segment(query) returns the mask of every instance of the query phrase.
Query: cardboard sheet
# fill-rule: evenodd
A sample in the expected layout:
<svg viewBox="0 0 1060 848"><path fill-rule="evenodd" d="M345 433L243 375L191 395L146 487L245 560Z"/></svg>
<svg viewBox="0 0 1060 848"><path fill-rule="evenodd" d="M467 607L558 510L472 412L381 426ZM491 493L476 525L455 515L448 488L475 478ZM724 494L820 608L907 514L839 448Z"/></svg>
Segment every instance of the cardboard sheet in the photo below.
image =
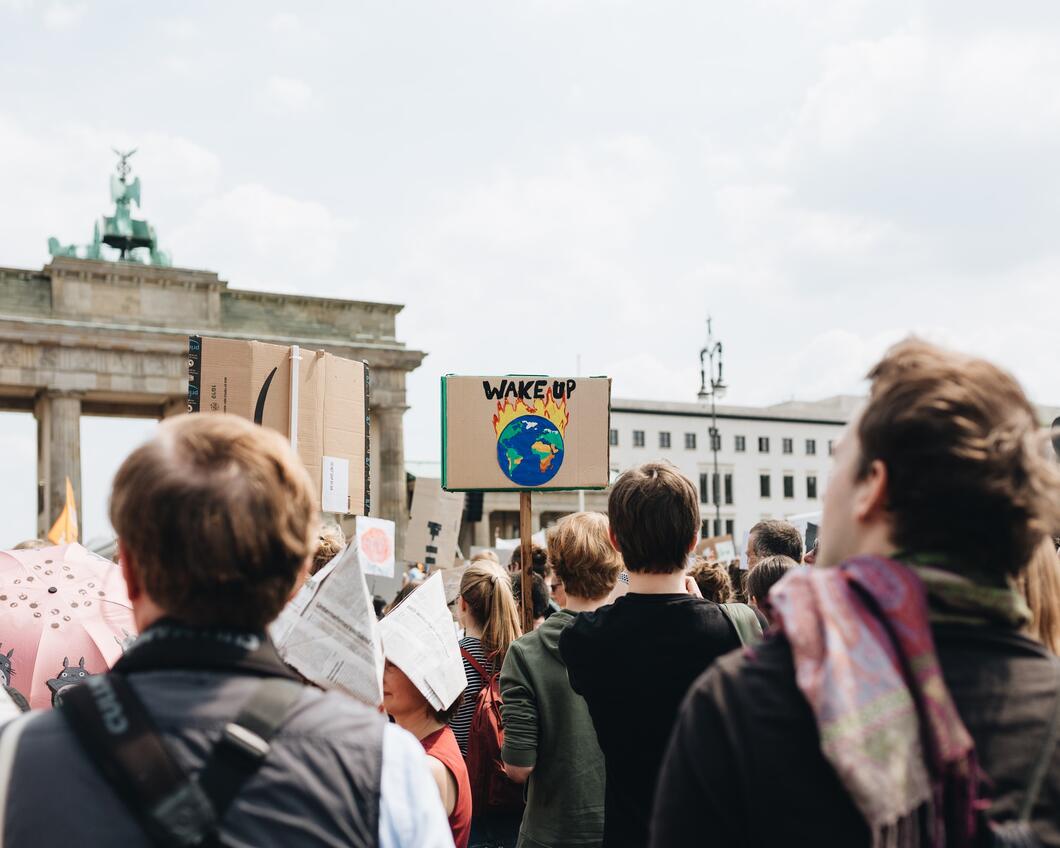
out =
<svg viewBox="0 0 1060 848"><path fill-rule="evenodd" d="M466 687L467 683L453 620L447 606L441 572L436 572L380 622L383 648L386 659L398 667L425 697L435 710L447 709Z"/></svg>
<svg viewBox="0 0 1060 848"><path fill-rule="evenodd" d="M442 454L442 487L450 491L481 490L489 491L587 489L607 487L609 480L610 379L606 377L484 376L448 376L442 378L443 449Z"/></svg>
<svg viewBox="0 0 1060 848"><path fill-rule="evenodd" d="M310 477L322 511L366 516L369 510L368 401L368 370L366 364L303 348L299 349L295 449ZM269 427L291 439L292 351L290 347L248 341L202 337L189 338L188 412L229 412Z"/></svg>
<svg viewBox="0 0 1060 848"><path fill-rule="evenodd" d="M270 627L270 633L283 659L311 681L325 688L338 688L373 707L381 705L383 660L379 629L356 547L350 544L318 574L309 579Z"/></svg>
<svg viewBox="0 0 1060 848"><path fill-rule="evenodd" d="M417 478L415 482L410 520L406 531L404 557L405 562L422 562L429 570L451 568L454 564L463 513L465 496L461 493L443 492L439 479Z"/></svg>

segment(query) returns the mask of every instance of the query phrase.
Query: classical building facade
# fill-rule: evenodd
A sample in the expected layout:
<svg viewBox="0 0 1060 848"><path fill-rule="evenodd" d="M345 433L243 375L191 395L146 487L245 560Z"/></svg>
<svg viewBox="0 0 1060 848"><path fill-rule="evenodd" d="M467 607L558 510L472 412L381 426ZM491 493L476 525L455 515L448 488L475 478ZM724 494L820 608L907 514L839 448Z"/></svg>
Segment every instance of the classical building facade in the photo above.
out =
<svg viewBox="0 0 1060 848"><path fill-rule="evenodd" d="M371 384L372 513L397 521L400 535L407 514L402 420L406 409L405 374L419 366L425 354L408 348L396 338L395 321L401 305L233 290L213 272L58 255L40 271L0 268L0 409L31 412L38 421L38 531L45 534L63 507L67 477L80 504L80 415L96 415L162 418L186 411L188 335L203 335L298 345L369 363Z"/></svg>

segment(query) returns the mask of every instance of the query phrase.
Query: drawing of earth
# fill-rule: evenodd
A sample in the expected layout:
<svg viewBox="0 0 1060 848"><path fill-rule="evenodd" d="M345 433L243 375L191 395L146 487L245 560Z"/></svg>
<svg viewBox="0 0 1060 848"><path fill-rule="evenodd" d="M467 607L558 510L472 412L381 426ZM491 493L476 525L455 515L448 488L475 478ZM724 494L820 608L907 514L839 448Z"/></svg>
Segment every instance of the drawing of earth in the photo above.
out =
<svg viewBox="0 0 1060 848"><path fill-rule="evenodd" d="M525 415L514 419L507 424L499 435L497 445L497 456L499 465L504 474L514 483L521 486L540 486L549 482L559 470L564 458L564 443L562 435L550 420L536 415Z"/></svg>

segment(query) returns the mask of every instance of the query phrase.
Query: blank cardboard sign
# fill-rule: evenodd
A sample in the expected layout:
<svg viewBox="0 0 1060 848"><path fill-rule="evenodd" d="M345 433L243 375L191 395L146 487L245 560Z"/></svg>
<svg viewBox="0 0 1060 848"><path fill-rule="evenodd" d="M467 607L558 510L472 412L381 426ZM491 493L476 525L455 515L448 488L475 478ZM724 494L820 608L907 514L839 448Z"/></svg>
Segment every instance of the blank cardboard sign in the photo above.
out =
<svg viewBox="0 0 1060 848"><path fill-rule="evenodd" d="M442 456L442 488L453 491L472 490L505 491L536 489L548 490L605 488L608 484L609 452L610 378L605 377L485 376L447 376L442 378L443 447Z"/></svg>
<svg viewBox="0 0 1060 848"><path fill-rule="evenodd" d="M298 348L297 438L294 446L311 479L319 506L326 512L366 515L369 511L368 412L368 369L365 363L344 359L325 352ZM291 358L295 348L250 341L190 336L188 412L231 412L291 437Z"/></svg>

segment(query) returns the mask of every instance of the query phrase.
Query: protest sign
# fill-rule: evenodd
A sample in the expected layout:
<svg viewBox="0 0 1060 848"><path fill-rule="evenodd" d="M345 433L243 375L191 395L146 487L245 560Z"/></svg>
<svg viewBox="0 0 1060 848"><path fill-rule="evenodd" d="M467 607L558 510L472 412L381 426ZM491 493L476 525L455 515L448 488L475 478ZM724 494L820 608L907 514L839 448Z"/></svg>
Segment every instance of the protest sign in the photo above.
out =
<svg viewBox="0 0 1060 848"><path fill-rule="evenodd" d="M192 336L189 340L189 381L187 410L191 412L229 412L280 432L290 441L309 474L322 511L343 514L367 514L369 510L368 449L368 369L364 363L341 358L325 352L249 341Z"/></svg>
<svg viewBox="0 0 1060 848"><path fill-rule="evenodd" d="M822 514L822 511L816 511L789 516L787 520L796 527L803 539L805 552L811 550L817 541Z"/></svg>
<svg viewBox="0 0 1060 848"><path fill-rule="evenodd" d="M398 667L436 710L447 709L466 687L467 682L452 617L447 606L442 576L443 572L437 572L425 581L380 622L383 648L386 659Z"/></svg>
<svg viewBox="0 0 1060 848"><path fill-rule="evenodd" d="M383 660L378 626L356 547L351 543L318 574L308 579L270 628L270 634L284 660L310 681L324 688L338 688L372 706L381 705Z"/></svg>
<svg viewBox="0 0 1060 848"><path fill-rule="evenodd" d="M423 563L428 569L451 568L454 564L465 500L464 494L442 491L439 479L417 478L414 487L410 521L406 532L404 556L405 561Z"/></svg>
<svg viewBox="0 0 1060 848"><path fill-rule="evenodd" d="M737 559L734 541L732 535L721 535L701 539L696 548L696 553L710 560L714 560L724 563Z"/></svg>
<svg viewBox="0 0 1060 848"><path fill-rule="evenodd" d="M459 595L459 589L464 574L469 566L465 565L447 569L440 571L447 605L451 604L456 600Z"/></svg>
<svg viewBox="0 0 1060 848"><path fill-rule="evenodd" d="M362 569L365 575L393 577L395 568L395 525L393 521L363 516L358 516L356 520L354 539Z"/></svg>
<svg viewBox="0 0 1060 848"><path fill-rule="evenodd" d="M604 377L578 378L459 376L450 375L442 378L443 443L442 450L442 487L450 491L477 490L498 491L603 488L608 485L609 451L610 378Z"/></svg>

